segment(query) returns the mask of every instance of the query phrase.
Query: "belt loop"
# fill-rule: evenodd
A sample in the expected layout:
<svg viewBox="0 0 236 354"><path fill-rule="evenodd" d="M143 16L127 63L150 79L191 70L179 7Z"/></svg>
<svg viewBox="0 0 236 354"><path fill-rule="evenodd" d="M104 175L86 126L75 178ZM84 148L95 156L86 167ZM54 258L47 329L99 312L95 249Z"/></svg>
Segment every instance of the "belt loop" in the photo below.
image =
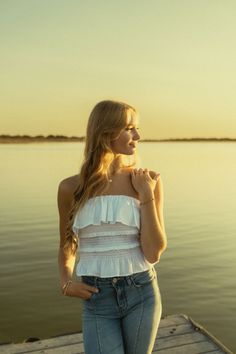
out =
<svg viewBox="0 0 236 354"><path fill-rule="evenodd" d="M97 276L95 276L94 279L94 286L97 287Z"/></svg>
<svg viewBox="0 0 236 354"><path fill-rule="evenodd" d="M131 284L135 285L134 276L134 274L133 274L129 276L130 284L131 286Z"/></svg>

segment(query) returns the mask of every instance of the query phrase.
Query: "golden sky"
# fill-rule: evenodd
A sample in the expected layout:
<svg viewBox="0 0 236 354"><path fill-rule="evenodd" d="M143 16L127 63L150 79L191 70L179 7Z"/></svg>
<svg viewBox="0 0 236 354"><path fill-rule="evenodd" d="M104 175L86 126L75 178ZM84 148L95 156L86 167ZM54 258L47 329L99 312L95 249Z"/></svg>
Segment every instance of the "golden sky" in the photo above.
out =
<svg viewBox="0 0 236 354"><path fill-rule="evenodd" d="M116 99L125 101L136 107L140 113L140 130L142 138L236 137L236 0L230 0L80 0L2 0L0 4L0 41L1 45L0 66L0 134L21 134L38 135L59 134L81 136L85 134L86 121L91 110L98 101L105 99Z"/></svg>

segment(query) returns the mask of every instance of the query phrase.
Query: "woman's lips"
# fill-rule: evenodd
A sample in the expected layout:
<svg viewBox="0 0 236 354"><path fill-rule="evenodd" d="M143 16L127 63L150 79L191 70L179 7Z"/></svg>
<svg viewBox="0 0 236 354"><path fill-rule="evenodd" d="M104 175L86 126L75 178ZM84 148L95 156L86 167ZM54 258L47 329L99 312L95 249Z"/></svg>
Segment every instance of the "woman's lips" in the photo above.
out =
<svg viewBox="0 0 236 354"><path fill-rule="evenodd" d="M134 143L130 143L129 145L135 148L136 148L136 144Z"/></svg>

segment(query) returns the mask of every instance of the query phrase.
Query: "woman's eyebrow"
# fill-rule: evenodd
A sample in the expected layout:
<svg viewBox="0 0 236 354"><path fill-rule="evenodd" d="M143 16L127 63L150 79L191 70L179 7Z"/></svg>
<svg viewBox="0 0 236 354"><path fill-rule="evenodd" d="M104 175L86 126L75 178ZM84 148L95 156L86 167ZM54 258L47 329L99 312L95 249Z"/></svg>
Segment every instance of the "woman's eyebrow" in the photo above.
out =
<svg viewBox="0 0 236 354"><path fill-rule="evenodd" d="M137 127L139 125L137 124L130 123L126 125L128 126L127 127L133 126L131 127Z"/></svg>

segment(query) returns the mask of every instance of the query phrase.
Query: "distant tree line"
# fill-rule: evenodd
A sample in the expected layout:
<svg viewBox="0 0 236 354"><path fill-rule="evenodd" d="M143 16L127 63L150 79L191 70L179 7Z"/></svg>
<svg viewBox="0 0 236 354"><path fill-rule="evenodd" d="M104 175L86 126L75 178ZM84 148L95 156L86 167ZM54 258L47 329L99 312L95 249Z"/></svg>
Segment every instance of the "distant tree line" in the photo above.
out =
<svg viewBox="0 0 236 354"><path fill-rule="evenodd" d="M4 135L0 135L0 142L12 142L16 141L17 142L21 140L24 141L57 141L84 141L85 137L70 136L58 135L53 135L51 134L46 136L42 135L31 136L29 135L12 135L2 134ZM191 142L214 141L227 141L231 142L236 141L236 138L226 138L228 137L222 138L196 138L192 137L194 138L180 138L158 139L142 139L139 141L144 142L184 142L182 141Z"/></svg>
<svg viewBox="0 0 236 354"><path fill-rule="evenodd" d="M0 139L10 139L15 140L13 139L31 140L56 140L64 141L71 140L78 141L82 141L86 138L82 137L70 136L70 137L62 135L53 135L51 134L46 136L42 135L31 136L29 135L12 135L2 134L4 135L0 135Z"/></svg>

